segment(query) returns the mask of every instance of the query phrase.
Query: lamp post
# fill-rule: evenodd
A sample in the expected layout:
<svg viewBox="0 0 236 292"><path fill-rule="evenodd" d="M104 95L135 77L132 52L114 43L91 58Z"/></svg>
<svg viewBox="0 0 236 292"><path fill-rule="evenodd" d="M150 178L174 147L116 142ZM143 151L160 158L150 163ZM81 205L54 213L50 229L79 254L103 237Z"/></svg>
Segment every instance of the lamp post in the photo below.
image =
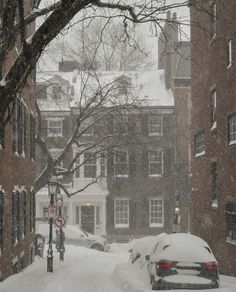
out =
<svg viewBox="0 0 236 292"><path fill-rule="evenodd" d="M59 227L59 252L60 258L59 256L60 261L64 261L64 250L65 252L64 243L64 233L62 229L62 227ZM61 216L62 216L63 199L62 195L61 194L59 189L57 194L58 196L57 201L58 211L58 215Z"/></svg>
<svg viewBox="0 0 236 292"><path fill-rule="evenodd" d="M49 222L49 243L47 253L47 272L53 272L53 252L52 243L53 225L53 218L55 214L54 215L56 209L54 203L54 198L56 194L57 190L57 181L56 177L52 177L51 181L48 184L48 188L50 199L50 204L48 208Z"/></svg>

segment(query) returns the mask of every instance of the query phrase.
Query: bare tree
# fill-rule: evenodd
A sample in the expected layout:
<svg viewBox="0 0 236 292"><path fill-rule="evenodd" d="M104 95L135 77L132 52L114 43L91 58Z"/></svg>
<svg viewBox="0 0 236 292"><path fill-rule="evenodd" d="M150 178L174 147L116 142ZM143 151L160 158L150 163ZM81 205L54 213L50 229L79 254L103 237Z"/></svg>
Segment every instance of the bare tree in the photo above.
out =
<svg viewBox="0 0 236 292"><path fill-rule="evenodd" d="M52 96L48 96L46 101L42 101L38 100L38 105L39 127L37 137L37 142L44 158L43 167L35 183L36 192L46 185L50 179L51 175L60 176L70 176L88 161L104 159L107 157L107 153L123 146L129 147L129 139L120 139L120 135L128 125L123 119L131 111L137 108L143 102L137 98L137 91L135 87L131 88L131 84L125 81L123 75L109 73L104 75L90 70L82 70L75 76L74 85L76 84L76 90L72 84L69 94L74 96L70 110L71 114L70 119L74 120L73 131L67 136L60 154L54 158L50 150L54 145L44 140L42 136L42 122L40 109L44 103L48 108L52 103L58 102ZM101 174L96 174L93 179L78 189L71 193L61 184L59 185L69 197L84 190L99 180ZM55 86L55 81L45 83L46 87ZM69 103L70 97L68 98L67 93L62 91L61 93ZM67 165L62 167L61 164L66 157ZM63 114L58 103L58 105L58 115ZM114 133L114 127L110 127L114 121L117 126ZM90 139L85 139L86 133L91 133ZM69 160L67 154L73 152ZM80 159L86 153L86 159ZM64 86L59 85L60 89Z"/></svg>
<svg viewBox="0 0 236 292"><path fill-rule="evenodd" d="M0 85L0 118L1 132L3 132L5 125L9 119L11 111L10 106L14 101L16 94L22 89L41 54L49 43L65 28L75 15L79 13L79 18L82 20L84 16L83 12L89 12L85 18L91 19L104 17L113 18L120 18L123 22L125 27L129 22L138 23L144 23L151 22L156 28L161 27L164 19L164 13L171 8L187 6L188 1L178 1L173 4L168 4L166 0L158 1L153 0L147 1L139 1L136 5L135 2L128 5L124 2L118 1L80 0L70 0L54 1L53 3L47 4L43 8L39 8L40 1L33 1L31 8L27 11L24 10L23 0L7 0L3 2L1 13L1 18L0 37L1 41L0 48L0 76L1 80ZM15 45L18 39L19 47L17 53L8 71L4 72L3 64L6 57L9 53L15 51ZM45 16L44 20L32 35L27 35L27 30L40 16ZM105 11L111 11L110 16L106 16Z"/></svg>

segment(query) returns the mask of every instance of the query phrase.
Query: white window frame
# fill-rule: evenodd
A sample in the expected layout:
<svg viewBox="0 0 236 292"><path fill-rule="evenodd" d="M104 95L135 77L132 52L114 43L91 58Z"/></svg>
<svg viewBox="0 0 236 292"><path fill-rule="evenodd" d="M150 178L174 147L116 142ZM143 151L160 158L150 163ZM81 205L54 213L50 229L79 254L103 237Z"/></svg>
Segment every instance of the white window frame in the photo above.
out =
<svg viewBox="0 0 236 292"><path fill-rule="evenodd" d="M129 175L129 154L127 150L118 150L120 151L115 151L114 156L114 177L128 177ZM127 174L116 174L117 165L119 165L120 164L126 165L124 164L126 164L127 170ZM122 152L126 153L127 160L126 158L126 162L127 163L122 163L116 160L117 154L119 153Z"/></svg>
<svg viewBox="0 0 236 292"><path fill-rule="evenodd" d="M213 40L216 36L217 32L217 9L216 0L215 0L213 4L212 5L212 38Z"/></svg>
<svg viewBox="0 0 236 292"><path fill-rule="evenodd" d="M161 177L163 174L164 167L163 164L163 150L161 149L157 149L153 150L149 150L148 153L148 159L149 173L149 177ZM151 173L151 164L158 164L161 163L161 173L155 173L151 174L150 171ZM161 160L160 162L156 160L157 161L151 161L151 153L153 152L157 152L155 153L160 152L161 154ZM157 157L159 155L155 155L157 159Z"/></svg>
<svg viewBox="0 0 236 292"><path fill-rule="evenodd" d="M82 133L83 136L87 136L89 137L94 136L94 119L91 117L86 119L82 122L80 127L81 127L80 133ZM81 132L83 132L84 130L84 133Z"/></svg>
<svg viewBox="0 0 236 292"><path fill-rule="evenodd" d="M115 118L114 119L114 134L116 135L127 136L128 134L128 115L122 115L121 117ZM124 129L124 132L119 133L119 130L122 126L122 129Z"/></svg>
<svg viewBox="0 0 236 292"><path fill-rule="evenodd" d="M114 222L115 228L129 228L129 199L125 198L116 198L114 202ZM119 211L120 216L119 217L120 221L123 220L125 221L126 218L122 217L122 215L127 214L127 223L117 223L118 218L117 218L118 213L117 208L118 202L128 202L126 210Z"/></svg>
<svg viewBox="0 0 236 292"><path fill-rule="evenodd" d="M236 113L232 113L234 114L229 115L228 120L228 131L229 141L229 145L236 144ZM231 139L232 135L234 138L235 139ZM232 124L231 122L232 119Z"/></svg>
<svg viewBox="0 0 236 292"><path fill-rule="evenodd" d="M212 125L211 129L212 129L216 128L217 124L217 120L216 115L217 106L216 101L217 103L217 98L216 89L215 89L211 91L211 127Z"/></svg>
<svg viewBox="0 0 236 292"><path fill-rule="evenodd" d="M48 134L47 132L48 135L46 136L51 137L62 137L62 133L63 121L62 119L48 119L47 122L47 130ZM60 126L57 127L53 126L55 127L50 126L50 123L56 123L56 122L60 123ZM59 129L61 130L57 133L53 133L55 132L50 130L53 129Z"/></svg>
<svg viewBox="0 0 236 292"><path fill-rule="evenodd" d="M151 136L162 136L163 134L163 117L159 117L161 116L157 117L148 117L148 135ZM159 130L160 128L160 132Z"/></svg>
<svg viewBox="0 0 236 292"><path fill-rule="evenodd" d="M232 40L230 40L232 39L228 40L227 45L227 68L230 68L232 65Z"/></svg>
<svg viewBox="0 0 236 292"><path fill-rule="evenodd" d="M205 135L204 131L202 131L198 133L195 136L195 157L201 156L205 154L205 147L206 149L205 140ZM202 145L198 147L198 144L201 142ZM202 136L204 138L200 139L200 137ZM201 140L199 142L198 139L199 139Z"/></svg>
<svg viewBox="0 0 236 292"><path fill-rule="evenodd" d="M164 225L164 202L163 198L152 198L150 199L149 200L149 227L163 227ZM153 218L157 220L157 221L161 218L160 222L150 222L152 221L151 219ZM156 213L161 213L161 216L157 216L153 215ZM158 211L159 207L161 207L161 212L159 209ZM152 203L157 203L153 205ZM161 205L160 203L161 201ZM154 207L154 211L153 209Z"/></svg>

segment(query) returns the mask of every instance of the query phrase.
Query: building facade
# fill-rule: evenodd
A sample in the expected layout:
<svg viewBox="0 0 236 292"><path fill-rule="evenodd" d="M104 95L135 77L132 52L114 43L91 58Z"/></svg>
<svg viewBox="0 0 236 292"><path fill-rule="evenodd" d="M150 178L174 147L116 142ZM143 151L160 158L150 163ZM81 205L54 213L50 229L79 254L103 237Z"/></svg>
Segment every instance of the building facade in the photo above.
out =
<svg viewBox="0 0 236 292"><path fill-rule="evenodd" d="M235 81L236 68L235 63L236 54L235 31L235 19L236 5L235 1L216 1L201 2L201 7L193 5L191 7L191 38L192 60L192 170L193 215L192 220L194 233L204 238L211 246L219 263L220 272L226 274L235 276L236 266L236 196L235 192L236 188L236 120ZM190 4L196 4L193 0Z"/></svg>
<svg viewBox="0 0 236 292"><path fill-rule="evenodd" d="M120 100L124 100L124 96L139 96L138 106L126 107L120 104L114 112L111 104L106 104L106 113L102 122L95 122L97 115L93 115L93 120L87 119L81 124L80 131L88 127L79 138L80 144L88 145L103 135L107 136L105 144L106 156L87 160L88 151L80 154L74 162L80 166L72 175L63 178L63 183L72 193L88 184L94 179L99 178L96 182L69 199L64 196L64 211L70 224L78 224L89 232L97 234L107 234L111 241L127 241L134 237L150 234L155 234L165 231L172 231L174 187L173 181L174 177L175 153L174 144L174 106L172 92L165 88L164 75L164 70L156 70L149 72L123 72L104 72L97 74L104 85L104 80L111 84L115 81L119 83L116 92ZM79 87L81 83L81 77L76 69L71 73L66 70L47 74L42 72L42 79L38 74L38 88L46 88L44 95L38 94L38 99L46 141L52 151L60 152L72 134L81 112L81 107L78 106ZM39 220L47 216L47 208L49 200L46 189L42 189L37 195L37 208L36 213ZM66 169L70 164L80 150L74 143L63 163ZM49 100L54 86L69 86L60 91L65 93L59 99L57 94L56 103Z"/></svg>
<svg viewBox="0 0 236 292"><path fill-rule="evenodd" d="M17 273L33 262L35 250L33 238L34 232L35 200L34 186L35 174L35 120L36 116L35 105L34 77L30 76L27 81L27 86L16 96L10 121L6 124L5 135L0 138L0 212L0 282L12 274ZM16 51L11 51L6 58L3 67L3 73L6 72L14 60L16 55ZM29 35L34 32L34 25L30 25L27 31ZM30 1L24 1L26 12L30 9ZM21 44L17 43L18 49Z"/></svg>

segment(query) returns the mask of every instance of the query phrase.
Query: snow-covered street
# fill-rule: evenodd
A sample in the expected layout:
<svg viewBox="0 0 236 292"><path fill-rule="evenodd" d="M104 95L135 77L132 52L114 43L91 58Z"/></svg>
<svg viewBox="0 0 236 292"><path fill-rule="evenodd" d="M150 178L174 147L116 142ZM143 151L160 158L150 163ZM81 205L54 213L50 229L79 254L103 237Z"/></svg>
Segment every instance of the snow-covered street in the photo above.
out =
<svg viewBox="0 0 236 292"><path fill-rule="evenodd" d="M145 268L141 270L138 265L129 263L128 245L113 244L110 252L106 253L81 247L70 246L66 246L65 262L59 262L59 258L58 253L54 253L54 273L47 273L46 268L46 257L42 258L36 258L36 261L22 272L7 279L0 284L0 292L62 292L66 291L71 292L123 292L146 292L151 290ZM218 289L207 290L214 292L234 292L236 288L236 278L221 276L221 287ZM189 290L174 290L177 291L191 291Z"/></svg>

